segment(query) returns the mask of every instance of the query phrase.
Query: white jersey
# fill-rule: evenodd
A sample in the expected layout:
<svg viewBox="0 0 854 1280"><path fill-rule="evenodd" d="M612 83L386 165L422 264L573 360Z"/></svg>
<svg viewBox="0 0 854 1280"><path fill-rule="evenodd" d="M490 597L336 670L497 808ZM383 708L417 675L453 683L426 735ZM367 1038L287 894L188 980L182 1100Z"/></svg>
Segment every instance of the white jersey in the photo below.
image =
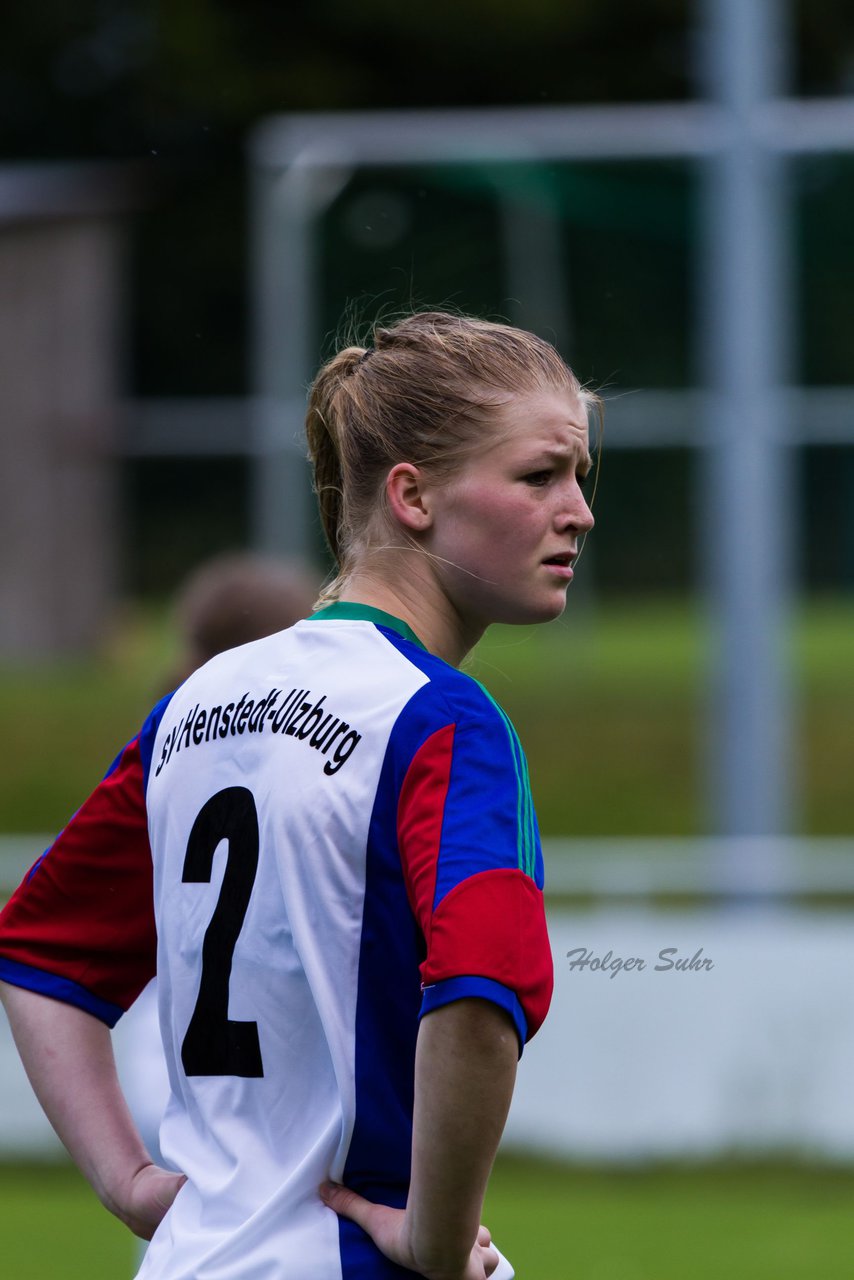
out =
<svg viewBox="0 0 854 1280"><path fill-rule="evenodd" d="M542 907L542 864L523 756L510 723L478 684L425 652L404 623L360 606L337 605L287 631L217 656L160 705L89 803L106 847L103 788L113 786L108 812L138 803L147 836L131 839L133 868L112 895L134 956L122 985L110 976L124 930L98 940L94 964L65 965L51 951L56 931L33 923L51 909L49 884L38 902L37 885L71 838L65 832L22 889L0 936L0 975L39 988L32 970L49 971L65 997L112 1021L150 975L147 946L151 904L130 902L144 845L152 880L160 1018L172 1092L159 1137L163 1156L188 1179L150 1245L139 1280L387 1280L406 1273L387 1261L363 1232L322 1205L317 1188L329 1176L384 1204L405 1205L409 1178L415 1038L421 1014L469 994L491 999L511 1013L522 1042L537 1030L550 996L551 966ZM86 883L86 904L68 932L91 944L92 887Z"/></svg>

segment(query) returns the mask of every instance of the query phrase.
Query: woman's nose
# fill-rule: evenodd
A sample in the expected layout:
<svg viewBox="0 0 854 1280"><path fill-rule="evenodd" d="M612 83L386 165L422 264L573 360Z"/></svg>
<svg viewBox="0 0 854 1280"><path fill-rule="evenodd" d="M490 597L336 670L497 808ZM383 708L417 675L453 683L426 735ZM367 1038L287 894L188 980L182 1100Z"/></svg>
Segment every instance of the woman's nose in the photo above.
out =
<svg viewBox="0 0 854 1280"><path fill-rule="evenodd" d="M585 533L593 528L595 521L591 510L581 490L578 489L572 500L568 504L561 516L561 528L573 528L581 533Z"/></svg>

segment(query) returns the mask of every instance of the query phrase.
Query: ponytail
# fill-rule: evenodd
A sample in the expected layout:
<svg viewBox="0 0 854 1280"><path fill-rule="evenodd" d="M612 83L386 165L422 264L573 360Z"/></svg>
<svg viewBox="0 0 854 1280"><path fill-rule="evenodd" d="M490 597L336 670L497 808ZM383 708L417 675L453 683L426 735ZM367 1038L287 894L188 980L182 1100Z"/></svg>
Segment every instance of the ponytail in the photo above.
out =
<svg viewBox="0 0 854 1280"><path fill-rule="evenodd" d="M309 453L313 467L314 486L324 533L331 552L341 570L345 546L344 475L341 445L341 432L346 429L346 411L341 393L344 384L353 374L366 354L363 348L348 347L337 354L321 369L310 390L306 422L306 431Z"/></svg>

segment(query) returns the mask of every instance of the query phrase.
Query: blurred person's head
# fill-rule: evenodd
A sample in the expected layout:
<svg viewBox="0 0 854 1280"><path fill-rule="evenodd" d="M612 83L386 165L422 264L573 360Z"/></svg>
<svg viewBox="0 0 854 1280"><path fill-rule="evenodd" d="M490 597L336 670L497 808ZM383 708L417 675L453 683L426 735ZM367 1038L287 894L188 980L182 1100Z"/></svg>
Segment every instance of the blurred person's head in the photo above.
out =
<svg viewBox="0 0 854 1280"><path fill-rule="evenodd" d="M355 566L378 561L384 552L400 550L401 538L413 549L418 540L390 516L388 477L397 464L408 463L435 486L444 485L503 441L525 431L529 408L538 413L544 404L582 424L586 440L588 411L599 399L584 389L553 346L528 332L505 325L452 314L429 312L407 317L387 327L376 326L369 346L348 346L323 365L311 388L306 428L323 528L337 564L337 575L322 595L326 602L340 597Z"/></svg>
<svg viewBox="0 0 854 1280"><path fill-rule="evenodd" d="M174 602L174 611L182 648L172 680L172 686L182 681L198 667L220 652L285 629L310 613L317 590L317 579L299 563L251 553L227 553L205 562L191 573L179 589Z"/></svg>

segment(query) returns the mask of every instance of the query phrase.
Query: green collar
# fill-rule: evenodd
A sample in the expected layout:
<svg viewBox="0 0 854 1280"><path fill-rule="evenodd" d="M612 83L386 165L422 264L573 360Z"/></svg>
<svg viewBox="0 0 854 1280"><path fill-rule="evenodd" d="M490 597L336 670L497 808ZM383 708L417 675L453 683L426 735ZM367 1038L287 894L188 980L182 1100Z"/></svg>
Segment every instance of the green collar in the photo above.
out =
<svg viewBox="0 0 854 1280"><path fill-rule="evenodd" d="M356 602L336 601L311 615L311 620L339 619L368 621L395 631L405 639L414 643L426 651L426 647L420 640L407 623L382 610Z"/></svg>

